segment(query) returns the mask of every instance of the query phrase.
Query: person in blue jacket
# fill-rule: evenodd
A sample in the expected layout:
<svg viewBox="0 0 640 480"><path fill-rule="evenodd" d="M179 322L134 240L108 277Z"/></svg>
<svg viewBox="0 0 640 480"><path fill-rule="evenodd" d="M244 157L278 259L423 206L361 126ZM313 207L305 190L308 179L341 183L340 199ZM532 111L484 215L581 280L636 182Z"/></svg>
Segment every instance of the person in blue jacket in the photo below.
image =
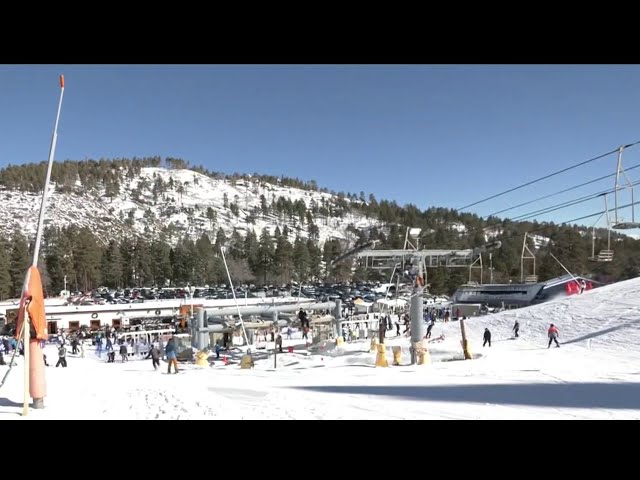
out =
<svg viewBox="0 0 640 480"><path fill-rule="evenodd" d="M171 374L171 366L174 365L174 373L178 373L177 357L176 352L175 338L172 336L169 340L165 347L165 351L168 364L168 373Z"/></svg>

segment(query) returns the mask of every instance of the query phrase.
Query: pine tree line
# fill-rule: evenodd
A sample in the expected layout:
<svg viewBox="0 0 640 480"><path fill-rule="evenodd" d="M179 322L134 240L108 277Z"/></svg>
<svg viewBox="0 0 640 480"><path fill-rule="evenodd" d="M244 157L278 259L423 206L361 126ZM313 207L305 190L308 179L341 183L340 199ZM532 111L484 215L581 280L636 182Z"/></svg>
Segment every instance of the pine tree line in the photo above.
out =
<svg viewBox="0 0 640 480"><path fill-rule="evenodd" d="M48 296L55 296L66 286L71 291L89 291L101 286L113 288L228 284L228 280L221 255L221 246L224 250L233 283L283 284L293 280L302 281L316 280L343 281L349 278L351 266L327 270L323 265L342 253L342 244L336 240L325 242L323 251L317 241L297 236L293 242L289 240L290 232L276 228L273 235L265 228L259 237L252 231L243 237L236 229L228 239L222 228L218 229L214 242L204 233L195 242L186 236L172 246L163 238L125 238L110 241L104 246L90 229L72 226L60 229L47 229L44 234L41 259L39 263L43 276L44 287ZM0 299L13 298L20 295L26 271L31 262L32 249L22 234L16 233L0 251Z"/></svg>
<svg viewBox="0 0 640 480"><path fill-rule="evenodd" d="M105 246L89 228L70 227L45 230L39 263L47 295L55 297L65 286L72 291L89 291L100 286L113 288L228 284L220 247L224 248L233 283L284 284L293 280L337 282L349 280L369 280L388 281L384 274L364 267L352 258L331 266L331 261L341 255L349 246L372 240L380 241L379 248L403 248L404 229L393 224L389 229L372 228L367 232L350 227L351 242L329 238L321 246L317 240L296 237L286 226L281 230L277 226L272 234L265 228L259 237L252 231L243 236L237 229L228 238L222 228L218 229L214 240L204 233L196 241L184 236L172 247L164 236L112 239ZM590 238L574 227L549 227L550 243L537 252L536 272L541 280L564 274L564 270L548 253L553 253L573 273L585 275L592 274L596 280L608 282L637 277L640 272L640 245L628 236L616 239L614 261L609 263L594 263L589 261L591 247ZM31 262L33 248L22 234L17 233L0 245L0 299L19 297L25 273ZM520 281L520 256L525 225L506 221L502 235L502 247L492 253L493 281L499 283ZM451 294L459 285L469 280L480 281L478 270L442 268L428 268L427 274L431 292ZM454 248L469 248L482 239L462 235L451 229L437 229L421 237L423 242L458 243ZM487 254L484 256L484 283L489 281ZM603 239L596 246L596 252L606 247ZM532 273L532 265L525 265L525 276Z"/></svg>

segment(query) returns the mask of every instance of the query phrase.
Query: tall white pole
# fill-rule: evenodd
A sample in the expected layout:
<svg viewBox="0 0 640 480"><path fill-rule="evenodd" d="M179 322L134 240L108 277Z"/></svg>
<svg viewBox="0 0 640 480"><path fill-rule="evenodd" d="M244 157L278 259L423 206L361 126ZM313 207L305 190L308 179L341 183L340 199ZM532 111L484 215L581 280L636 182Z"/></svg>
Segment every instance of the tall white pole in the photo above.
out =
<svg viewBox="0 0 640 480"><path fill-rule="evenodd" d="M228 278L232 291L233 296L235 304L237 309L246 343L248 346L250 345L248 339L244 323L239 306L239 304L235 293L235 289L231 278L226 259L224 252L224 248L221 244L220 248L222 255L223 260Z"/></svg>
<svg viewBox="0 0 640 480"><path fill-rule="evenodd" d="M33 259L32 265L37 267L41 241L42 237L44 220L49 192L49 184L51 175L54 156L57 139L57 132L61 110L64 92L64 76L60 74L60 85L61 89L58 107L50 149L46 177L42 199L38 222Z"/></svg>
<svg viewBox="0 0 640 480"><path fill-rule="evenodd" d="M37 227L32 266L37 267L41 243L43 232L44 220L49 192L49 186L57 138L57 132L64 92L64 76L60 75L59 79L60 83L60 95L49 154L48 163ZM27 416L30 394L29 396L30 364L30 319L27 310L27 303L24 308L22 328L23 334L24 370L24 387L23 416ZM27 273L23 287L22 296L26 293L30 279L30 273Z"/></svg>

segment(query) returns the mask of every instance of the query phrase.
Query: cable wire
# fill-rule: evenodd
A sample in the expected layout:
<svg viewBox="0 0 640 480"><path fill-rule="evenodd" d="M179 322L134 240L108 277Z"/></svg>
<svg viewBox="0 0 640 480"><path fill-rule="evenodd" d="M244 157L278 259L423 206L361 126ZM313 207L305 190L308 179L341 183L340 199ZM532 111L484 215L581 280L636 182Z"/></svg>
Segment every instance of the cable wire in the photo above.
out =
<svg viewBox="0 0 640 480"><path fill-rule="evenodd" d="M612 173L589 181L578 185L555 192L511 207L492 213L485 217L490 217L502 213L539 201L582 187L610 177L614 177L617 173ZM640 163L631 167L625 169L625 171L629 171L640 167Z"/></svg>
<svg viewBox="0 0 640 480"><path fill-rule="evenodd" d="M620 147L608 152L570 166L544 176L509 189L464 206L455 210L460 211L506 194L539 182L568 171L595 161L618 152ZM626 149L638 144L640 140L633 143L622 146L621 148Z"/></svg>

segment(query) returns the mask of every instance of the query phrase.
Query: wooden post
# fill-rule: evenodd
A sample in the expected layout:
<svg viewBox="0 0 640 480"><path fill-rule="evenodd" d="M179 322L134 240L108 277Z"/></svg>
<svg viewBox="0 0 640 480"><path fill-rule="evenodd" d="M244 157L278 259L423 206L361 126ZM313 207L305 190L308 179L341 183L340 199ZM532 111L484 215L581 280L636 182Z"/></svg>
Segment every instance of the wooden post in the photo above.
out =
<svg viewBox="0 0 640 480"><path fill-rule="evenodd" d="M462 318L459 318L460 326L461 327L462 343L463 351L465 360L469 359L473 359L469 348L468 341L466 335L466 333L464 321Z"/></svg>

